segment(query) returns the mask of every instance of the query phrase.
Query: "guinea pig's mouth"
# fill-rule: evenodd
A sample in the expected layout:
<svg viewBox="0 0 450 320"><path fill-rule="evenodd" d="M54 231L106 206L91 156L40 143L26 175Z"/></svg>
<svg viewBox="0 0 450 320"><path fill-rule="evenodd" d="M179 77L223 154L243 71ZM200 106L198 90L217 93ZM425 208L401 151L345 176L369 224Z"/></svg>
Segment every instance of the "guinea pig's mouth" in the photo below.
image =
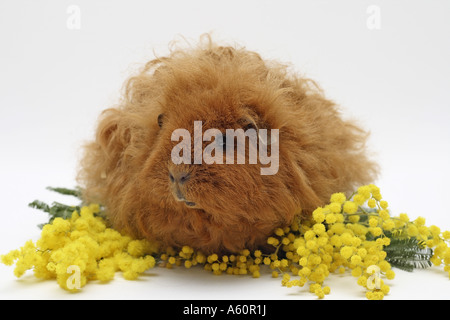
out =
<svg viewBox="0 0 450 320"><path fill-rule="evenodd" d="M179 202L184 202L185 205L190 208L194 208L196 207L196 203L191 201L189 201L185 199L178 199Z"/></svg>
<svg viewBox="0 0 450 320"><path fill-rule="evenodd" d="M174 193L175 199L179 202L184 202L184 204L188 207L195 207L196 205L196 203L188 200L184 197L183 193L180 192L180 190L176 190L175 195Z"/></svg>
<svg viewBox="0 0 450 320"><path fill-rule="evenodd" d="M178 202L184 202L185 206L191 208L198 208L197 204L195 202L187 200L186 198L183 191L178 187L180 186L176 186L172 188L172 192L174 199Z"/></svg>

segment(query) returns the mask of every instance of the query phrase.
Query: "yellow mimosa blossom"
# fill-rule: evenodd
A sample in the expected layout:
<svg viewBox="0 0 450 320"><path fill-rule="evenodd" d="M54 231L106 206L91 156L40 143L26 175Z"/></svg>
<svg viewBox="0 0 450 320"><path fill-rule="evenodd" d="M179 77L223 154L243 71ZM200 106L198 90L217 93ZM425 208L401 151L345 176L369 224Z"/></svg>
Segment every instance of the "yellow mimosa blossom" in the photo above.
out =
<svg viewBox="0 0 450 320"><path fill-rule="evenodd" d="M350 199L340 192L331 195L330 203L313 211L310 220L294 220L292 225L276 228L267 239L265 247L252 250L245 248L237 252L226 254L211 253L207 255L188 246L162 248L148 240L134 239L123 233L108 227L107 222L98 215L101 208L97 205L84 206L67 219L57 218L43 227L40 239L26 242L24 246L0 257L3 264L15 265L14 274L19 277L31 268L37 278L54 279L64 290L77 291L92 279L104 282L112 280L117 272L121 272L125 279L133 280L148 269L157 265L171 269L181 266L187 269L199 267L216 275L250 276L258 279L264 274L263 268L269 269L273 278L282 277L281 284L287 287L305 287L320 300L330 293L330 288L323 284L332 273L347 274L355 277L357 284L367 289L364 296L371 300L380 300L390 293L390 287L382 281L395 279L389 254L392 242L398 246L398 240L408 241L412 239L421 248L429 248L433 253L428 262L436 266L441 265L450 278L450 233L435 226L426 227L424 218L420 217L411 222L407 214L403 213L394 217L388 208L388 202L383 199L377 186L372 184L359 187ZM78 282L72 277L79 272Z"/></svg>
<svg viewBox="0 0 450 320"><path fill-rule="evenodd" d="M70 219L55 218L53 222L44 226L41 233L41 237L35 244L30 240L19 250L13 250L9 254L2 256L2 262L10 265L17 259L14 274L18 277L22 276L27 269L32 269L37 278L56 279L58 284L63 288L70 291L77 291L91 280L99 280L104 282L113 279L115 272L122 271L125 279L134 279L147 270L154 267L156 262L152 255L158 250L158 246L145 240L134 240L127 236L107 227L106 223L103 218L94 215L100 210L98 205L93 205L82 207L79 213L75 211Z"/></svg>

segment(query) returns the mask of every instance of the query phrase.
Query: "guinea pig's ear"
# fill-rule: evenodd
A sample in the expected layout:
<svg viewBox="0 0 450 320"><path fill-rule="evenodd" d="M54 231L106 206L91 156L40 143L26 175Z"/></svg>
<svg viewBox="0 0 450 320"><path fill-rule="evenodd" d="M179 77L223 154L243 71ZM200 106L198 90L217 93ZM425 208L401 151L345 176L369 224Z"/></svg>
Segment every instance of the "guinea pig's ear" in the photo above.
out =
<svg viewBox="0 0 450 320"><path fill-rule="evenodd" d="M164 114L159 114L157 120L157 122L160 128L162 127L164 118Z"/></svg>
<svg viewBox="0 0 450 320"><path fill-rule="evenodd" d="M96 174L102 179L106 178L110 169L112 168L116 168L119 164L124 162L125 157L124 152L130 142L132 133L131 134L130 126L126 124L125 116L120 110L110 108L104 111L100 119L97 129L95 142L91 145L86 164L88 166L84 170L92 170L97 167Z"/></svg>

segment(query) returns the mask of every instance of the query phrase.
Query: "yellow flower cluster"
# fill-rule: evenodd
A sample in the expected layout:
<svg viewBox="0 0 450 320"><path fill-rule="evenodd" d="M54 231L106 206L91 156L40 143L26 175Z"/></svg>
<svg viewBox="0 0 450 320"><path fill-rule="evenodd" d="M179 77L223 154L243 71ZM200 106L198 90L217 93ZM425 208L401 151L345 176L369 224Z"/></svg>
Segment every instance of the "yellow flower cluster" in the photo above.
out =
<svg viewBox="0 0 450 320"><path fill-rule="evenodd" d="M429 259L434 266L444 266L444 270L448 273L450 279L450 248L448 245L450 241L450 231L445 231L441 232L440 228L434 225L427 227L425 224L425 218L420 217L410 222L408 215L404 213L395 218L391 218L396 227L391 233L398 238L415 238L421 241L424 247L433 248L433 256ZM383 223L381 220L379 223Z"/></svg>
<svg viewBox="0 0 450 320"><path fill-rule="evenodd" d="M373 185L359 187L357 192L348 199L343 193L336 193L331 196L330 203L326 206L317 208L312 215L312 221L301 225L301 236L295 240L293 246L295 250L287 249L298 255L298 263L301 267L298 273L300 277L300 284L311 283L310 288L319 298L323 298L324 294L321 285L331 272L345 273L347 269L351 271L351 275L357 278L357 284L368 289L366 296L370 299L382 299L389 291L389 286L385 284L381 276L392 280L396 274L391 270L391 265L385 260L386 252L382 249L390 244L390 238L383 236L383 229L377 226L367 226L359 221L362 215L367 215L361 207L367 202L371 202L369 206L377 205L387 208L387 203L381 200L381 196L379 188ZM374 212L373 216L381 216L380 212Z"/></svg>
<svg viewBox="0 0 450 320"><path fill-rule="evenodd" d="M77 291L91 280L98 280L104 282L113 279L116 271L122 271L125 279L135 279L146 270L155 266L155 258L151 255L158 251L157 246L145 240L135 240L112 229L108 228L103 218L95 215L100 209L98 205L89 205L81 208L80 212L75 211L69 219L55 218L52 223L47 224L43 227L40 239L34 244L31 240L18 250L14 250L0 258L3 264L10 265L15 264L14 274L19 278L29 269L33 269L36 278L55 279L61 287L70 291Z"/></svg>
<svg viewBox="0 0 450 320"><path fill-rule="evenodd" d="M316 209L313 213L310 221L297 221L289 227L276 229L273 235L267 239L267 243L275 248L273 252L265 252L258 250L252 252L246 249L234 255L220 255L214 254L206 256L186 246L177 251L171 247L161 255L162 265L170 268L183 265L188 268L198 264L218 275L223 273L237 275L250 274L254 277L260 277L263 265L272 269L272 276L277 277L282 274L282 285L288 287L309 285L309 291L321 299L330 292L330 288L323 284L331 272L344 273L348 270L356 279L356 283L366 289L366 298L373 300L381 300L391 289L384 281L393 279L396 275L387 259L387 254L384 248L390 245L392 235L398 239L416 237L431 248L435 248L432 260L434 265L445 264L445 270L449 272L450 252L445 242L450 239L450 232L442 232L435 226L428 228L424 227L425 220L421 217L411 223L406 214L391 218L387 202L383 200L379 188L372 184L360 187L349 199L342 193L333 194L328 205Z"/></svg>
<svg viewBox="0 0 450 320"><path fill-rule="evenodd" d="M444 264L450 278L450 248L446 245L450 239L450 231L441 232L437 226L426 227L424 218L420 217L411 223L408 217L404 212L397 217L391 217L387 202L383 200L379 188L372 184L359 188L348 200L342 192L333 194L328 205L318 208L313 212L311 221L301 224L299 235L288 233L287 237L296 237L291 246L282 245L282 249L286 254L290 271L301 279L286 281L290 278L286 275L282 283L288 286L295 285L302 286L310 282L310 291L322 299L329 291L329 287L322 287L324 281L331 272L345 273L348 269L357 280L357 284L367 289L366 298L373 300L381 300L390 290L389 286L385 284L382 278L390 280L394 278L395 274L386 258L388 253L383 249L391 244L391 238L400 239L409 239L414 238L423 245L433 249L433 255L430 260L436 266Z"/></svg>
<svg viewBox="0 0 450 320"><path fill-rule="evenodd" d="M160 266L171 269L175 266L179 266L183 265L186 268L191 268L192 266L201 265L206 270L211 272L216 275L226 274L235 275L245 275L249 274L256 278L260 278L260 267L263 263L263 257L261 251L257 250L252 253L247 249L245 249L238 253L229 255L219 255L214 253L209 255L206 255L199 251L195 251L188 246L183 246L178 252L171 247L166 249L160 256L161 262Z"/></svg>
<svg viewBox="0 0 450 320"><path fill-rule="evenodd" d="M450 231L443 232L436 226L426 227L424 218L420 217L412 222L404 212L396 217L391 216L387 202L383 200L379 188L373 184L360 187L348 199L344 193L336 193L331 196L330 203L315 210L309 221L296 221L289 227L277 228L267 240L268 247L252 251L245 249L234 254L224 255L214 254L206 255L188 246L160 250L156 244L143 240L136 240L107 227L105 221L96 215L100 210L98 205L91 205L73 213L70 219L57 218L50 224L44 226L41 237L35 245L30 240L21 248L1 257L3 263L12 265L16 260L15 275L19 277L27 270L33 268L35 276L41 278L55 278L61 287L72 291L70 267L76 266L81 274L81 287L89 280L107 281L112 279L117 271L122 271L125 279L135 279L141 273L154 266L157 258L160 267L172 268L179 265L189 269L198 265L214 274L249 275L259 279L264 268L269 270L274 278L281 276L281 285L288 287L306 287L320 299L331 292L325 282L331 273L350 273L356 280L356 284L366 289L366 298L380 301L391 289L384 281L395 278L387 252L392 240L413 239L423 248L432 248L431 263L436 266L443 265L450 278Z"/></svg>

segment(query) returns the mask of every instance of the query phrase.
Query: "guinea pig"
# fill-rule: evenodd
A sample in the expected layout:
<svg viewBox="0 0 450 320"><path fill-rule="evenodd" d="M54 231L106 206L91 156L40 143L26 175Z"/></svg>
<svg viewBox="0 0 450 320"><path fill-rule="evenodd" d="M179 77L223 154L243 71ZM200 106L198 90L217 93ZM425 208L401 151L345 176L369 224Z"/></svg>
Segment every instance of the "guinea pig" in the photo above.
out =
<svg viewBox="0 0 450 320"><path fill-rule="evenodd" d="M237 252L245 248L254 249L264 245L267 238L277 228L291 225L296 218L307 219L314 209L327 203L331 194L337 192L348 193L360 185L372 182L377 173L377 165L368 157L365 146L368 134L352 121L344 120L337 106L325 97L322 91L312 80L299 76L284 64L263 60L259 54L234 46L220 46L209 40L194 47L172 50L169 55L149 61L139 72L126 81L122 98L116 107L105 110L100 117L94 140L85 145L78 180L84 192L84 201L101 203L113 227L127 232L132 236L159 242L163 246L179 247L186 245L205 253ZM230 132L252 132L257 136L244 136L244 148L238 151L237 136L226 135ZM254 150L265 150L266 154L255 153ZM225 159L230 151L232 159Z"/></svg>

